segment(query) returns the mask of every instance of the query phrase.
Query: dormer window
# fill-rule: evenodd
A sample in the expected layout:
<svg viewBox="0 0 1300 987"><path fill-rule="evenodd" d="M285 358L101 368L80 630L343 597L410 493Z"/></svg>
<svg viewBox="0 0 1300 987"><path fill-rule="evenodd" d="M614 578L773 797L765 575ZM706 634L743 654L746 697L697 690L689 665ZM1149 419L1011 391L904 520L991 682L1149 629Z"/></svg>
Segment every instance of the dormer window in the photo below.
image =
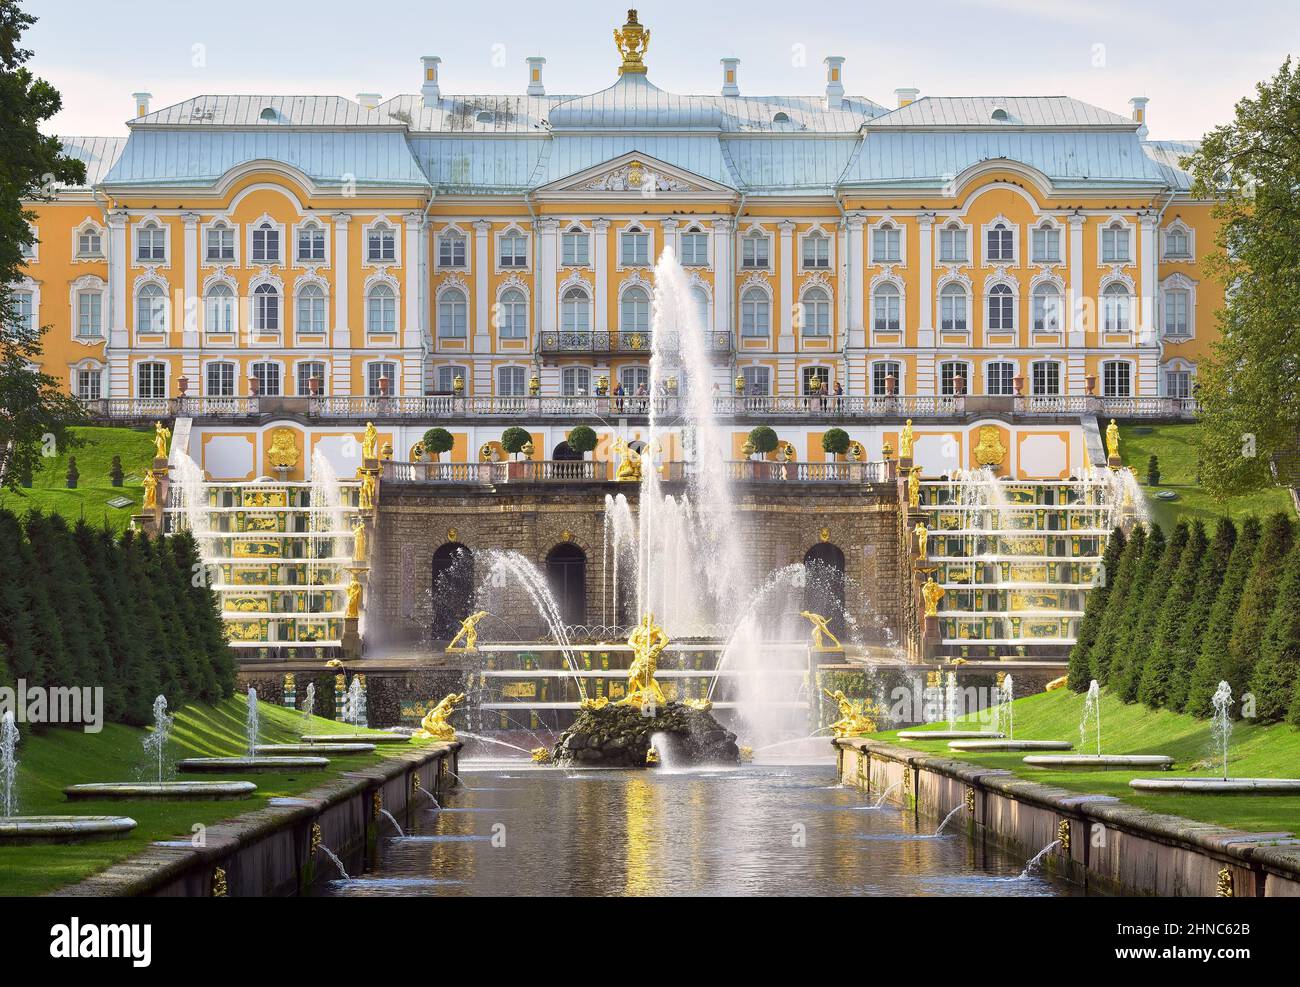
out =
<svg viewBox="0 0 1300 987"><path fill-rule="evenodd" d="M789 124L791 121L789 115L784 112L777 112L773 117L773 124L780 126Z"/></svg>
<svg viewBox="0 0 1300 987"><path fill-rule="evenodd" d="M263 222L252 231L252 262L261 264L278 263L280 259L280 234L279 229L269 222Z"/></svg>
<svg viewBox="0 0 1300 987"><path fill-rule="evenodd" d="M205 240L205 260L212 263L233 262L235 257L234 230L230 227L223 224L212 226L206 231Z"/></svg>
<svg viewBox="0 0 1300 987"><path fill-rule="evenodd" d="M749 269L767 269L769 265L769 242L767 237L760 232L756 231L746 235L742 240L742 268Z"/></svg>
<svg viewBox="0 0 1300 987"><path fill-rule="evenodd" d="M491 125L494 121L494 114L489 111L481 111L476 115L475 119L477 123L485 125Z"/></svg>
<svg viewBox="0 0 1300 987"><path fill-rule="evenodd" d="M326 241L325 230L319 225L310 221L299 228L297 234L297 259L301 262L325 261Z"/></svg>
<svg viewBox="0 0 1300 987"><path fill-rule="evenodd" d="M259 114L259 120L267 122L275 122L278 120L279 116L276 110L271 107L264 107Z"/></svg>
<svg viewBox="0 0 1300 987"><path fill-rule="evenodd" d="M1000 122L1005 122L1009 119L1009 115L1006 109L998 107L991 112L990 116L993 121Z"/></svg>
<svg viewBox="0 0 1300 987"><path fill-rule="evenodd" d="M395 260L396 252L396 238L394 229L386 224L381 223L371 228L368 233L367 240L367 259L369 263L390 263Z"/></svg>

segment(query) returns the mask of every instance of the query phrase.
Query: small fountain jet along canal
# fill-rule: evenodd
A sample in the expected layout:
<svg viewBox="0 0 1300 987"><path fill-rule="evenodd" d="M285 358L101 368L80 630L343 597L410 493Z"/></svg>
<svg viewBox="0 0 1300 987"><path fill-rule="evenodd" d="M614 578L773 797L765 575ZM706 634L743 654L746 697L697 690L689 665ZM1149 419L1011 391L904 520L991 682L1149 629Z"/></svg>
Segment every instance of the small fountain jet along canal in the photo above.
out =
<svg viewBox="0 0 1300 987"><path fill-rule="evenodd" d="M1161 755L1102 755L1101 735L1100 687L1097 680L1092 680L1084 699L1084 707L1080 722L1080 746L1087 746L1090 741L1095 744L1095 754L1039 755L1026 756L1023 760L1026 765L1042 768L1098 770L1134 768L1166 769L1172 766L1173 758Z"/></svg>

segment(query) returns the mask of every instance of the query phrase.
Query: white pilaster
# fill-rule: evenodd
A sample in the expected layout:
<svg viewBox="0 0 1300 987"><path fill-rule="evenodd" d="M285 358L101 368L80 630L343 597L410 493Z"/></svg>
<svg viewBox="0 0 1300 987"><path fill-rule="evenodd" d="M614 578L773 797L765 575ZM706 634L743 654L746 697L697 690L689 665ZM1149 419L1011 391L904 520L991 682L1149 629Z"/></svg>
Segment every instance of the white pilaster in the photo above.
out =
<svg viewBox="0 0 1300 987"><path fill-rule="evenodd" d="M846 222L847 236L842 236L841 240L847 240L846 260L848 312L848 344L850 348L861 349L867 345L864 320L865 238L865 214L856 211L849 214Z"/></svg>
<svg viewBox="0 0 1300 987"><path fill-rule="evenodd" d="M1067 287L1067 339L1069 347L1083 347L1085 343L1085 330L1086 324L1084 308L1083 275L1083 252L1085 216L1076 213L1069 216L1068 271L1069 283Z"/></svg>
<svg viewBox="0 0 1300 987"><path fill-rule="evenodd" d="M334 240L332 262L335 272L333 291L334 314L333 339L333 348L335 352L331 361L332 381L331 393L338 395L352 394L351 377L351 362L347 354L351 344L349 322L349 245L348 228L352 218L349 213L339 212L333 215L334 229Z"/></svg>
<svg viewBox="0 0 1300 987"><path fill-rule="evenodd" d="M558 220L547 218L538 221L539 241L536 293L538 308L536 323L538 330L542 332L554 331L557 327L557 313L558 309L556 296L558 265Z"/></svg>
<svg viewBox="0 0 1300 987"><path fill-rule="evenodd" d="M109 368L106 396L130 396L129 339L126 320L127 314L127 230L128 214L123 209L108 213L109 239L109 332L105 355Z"/></svg>
<svg viewBox="0 0 1300 987"><path fill-rule="evenodd" d="M608 266L608 238L609 220L604 218L595 218L592 224L594 232L593 259L595 271L594 308L592 326L593 332L606 332L608 327L607 316L609 275Z"/></svg>
<svg viewBox="0 0 1300 987"><path fill-rule="evenodd" d="M680 263L681 258L680 243L678 235L678 221L672 217L666 217L661 222L661 228L663 236L663 245L664 249L671 247L674 255Z"/></svg>
<svg viewBox="0 0 1300 987"><path fill-rule="evenodd" d="M933 311L934 299L934 270L933 249L934 245L933 232L934 214L928 213L918 215L919 280L918 297L916 303L918 332L917 336L918 346L933 346L935 339ZM904 339L906 336L906 325L904 320Z"/></svg>
<svg viewBox="0 0 1300 987"><path fill-rule="evenodd" d="M734 334L734 322L732 318L732 308L735 292L734 277L732 269L732 260L734 244L734 223L729 217L713 222L712 251L714 274L714 295L713 315L715 332Z"/></svg>
<svg viewBox="0 0 1300 987"><path fill-rule="evenodd" d="M793 283L794 267L794 222L786 220L779 223L780 307L780 327L778 341L778 352L793 352L795 347L794 328L794 309L795 303Z"/></svg>
<svg viewBox="0 0 1300 987"><path fill-rule="evenodd" d="M1140 264L1136 288L1138 295L1138 321L1135 339L1139 346L1156 346L1159 341L1155 316L1158 279L1155 245L1156 241L1155 214L1149 211L1140 217Z"/></svg>
<svg viewBox="0 0 1300 987"><path fill-rule="evenodd" d="M475 232L475 256L474 265L475 287L474 333L472 351L476 353L489 353L491 349L491 339L490 330L491 308L489 301L490 257L490 241L491 223L481 219L473 224Z"/></svg>
<svg viewBox="0 0 1300 987"><path fill-rule="evenodd" d="M414 211L404 214L404 249L403 258L405 271L403 344L406 349L420 349L423 343L422 320L423 279L420 275L421 269L421 248L422 214ZM410 383L404 373L404 385Z"/></svg>
<svg viewBox="0 0 1300 987"><path fill-rule="evenodd" d="M182 249L183 277L183 293L181 309L181 331L182 346L188 350L198 346L198 235L197 231L199 214L191 212L182 213L183 226ZM188 367L184 372L189 373Z"/></svg>

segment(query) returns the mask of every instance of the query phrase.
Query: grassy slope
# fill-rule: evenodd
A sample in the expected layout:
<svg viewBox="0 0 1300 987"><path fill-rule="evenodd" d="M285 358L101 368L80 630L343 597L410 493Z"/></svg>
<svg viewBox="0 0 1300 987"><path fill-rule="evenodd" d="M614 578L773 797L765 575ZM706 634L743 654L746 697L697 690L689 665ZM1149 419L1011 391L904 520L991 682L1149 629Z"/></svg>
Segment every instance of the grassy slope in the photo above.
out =
<svg viewBox="0 0 1300 987"><path fill-rule="evenodd" d="M1249 495L1218 502L1196 483L1197 451L1195 442L1200 426L1195 423L1121 427L1121 456L1146 489L1154 520L1168 531L1181 519L1202 519L1211 532L1214 520L1226 514L1236 519L1252 514L1264 515L1277 511L1290 511L1294 509L1288 492L1281 488L1272 488ZM1162 484L1154 488L1145 487L1148 461L1152 453L1158 456ZM1173 490L1179 499L1166 502L1153 497L1159 490ZM1147 428L1151 434L1139 434Z"/></svg>
<svg viewBox="0 0 1300 987"><path fill-rule="evenodd" d="M259 788L249 799L212 802L66 802L61 791L68 784L152 779L141 744L145 730L108 723L100 734L88 735L78 730L58 729L24 736L19 747L19 812L23 814L109 814L130 816L139 824L128 839L72 845L0 847L0 896L39 894L82 879L162 838L190 838L194 824L211 824L263 807L268 797L299 794L347 771L358 769L407 748L403 745L381 745L374 753L332 758L328 769L311 772L214 776L222 780L250 780ZM246 754L246 698L240 696L213 706L188 706L177 712L168 758ZM265 703L259 705L261 743L296 742L306 722L302 714ZM315 733L339 732L341 724L313 716ZM206 776L176 774L179 780L200 780Z"/></svg>
<svg viewBox="0 0 1300 987"><path fill-rule="evenodd" d="M1025 778L1080 792L1113 795L1149 810L1254 831L1300 831L1300 796L1139 794L1127 786L1131 778L1159 776L1213 776L1218 773L1209 762L1211 747L1209 722L1161 710L1153 711L1140 704L1126 705L1104 692L1102 698L1102 752L1113 754L1164 754L1176 758L1173 772L1090 771L1079 772L1039 770L1023 765L1023 753L960 754L949 750L945 742L898 741L894 731L877 735L882 739L933 754L970 760L981 765L1007 769ZM1266 726L1235 722L1229 757L1229 775L1241 777L1300 777L1300 733L1285 724ZM1080 747L1078 728L1084 697L1061 688L1015 701L1015 738L1071 740L1079 753L1095 753L1095 747ZM960 727L990 729L973 716L958 722ZM946 724L930 724L931 729L946 729Z"/></svg>
<svg viewBox="0 0 1300 987"><path fill-rule="evenodd" d="M33 478L33 488L16 491L0 491L0 506L22 516L35 506L46 512L61 514L73 522L83 517L96 527L106 521L118 533L128 526L131 514L139 512L143 494L141 483L143 474L150 466L154 451L152 433L122 428L86 427L73 430L85 443L81 446L45 460L41 469ZM68 455L76 457L79 474L78 488L70 490L65 487ZM124 474L123 487L113 487L109 478L109 470L114 455L120 456ZM123 508L108 507L107 501L118 496L130 497L133 503Z"/></svg>

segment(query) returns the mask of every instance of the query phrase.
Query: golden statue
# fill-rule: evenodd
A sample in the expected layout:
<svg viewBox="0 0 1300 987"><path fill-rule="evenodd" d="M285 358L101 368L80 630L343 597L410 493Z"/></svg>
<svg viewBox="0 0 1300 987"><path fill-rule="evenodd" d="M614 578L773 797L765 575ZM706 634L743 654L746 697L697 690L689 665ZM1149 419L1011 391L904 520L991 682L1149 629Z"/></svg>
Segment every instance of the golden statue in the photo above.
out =
<svg viewBox="0 0 1300 987"><path fill-rule="evenodd" d="M839 708L840 719L829 726L835 737L853 736L874 732L878 729L875 715L878 711L870 700L853 701L847 698L841 689L833 692L823 689L825 696L836 702Z"/></svg>
<svg viewBox="0 0 1300 987"><path fill-rule="evenodd" d="M627 641L634 654L634 659L630 667L625 697L615 705L666 705L667 701L654 677L657 670L657 658L669 642L667 635L654 621L653 613L647 612L632 632Z"/></svg>
<svg viewBox="0 0 1300 987"><path fill-rule="evenodd" d="M376 506L377 501L378 485L377 477L373 472L365 471L362 476L359 492L359 509L364 510L373 510Z"/></svg>
<svg viewBox="0 0 1300 987"><path fill-rule="evenodd" d="M362 599L362 587L354 572L346 589L347 599L345 617L351 619L359 618Z"/></svg>
<svg viewBox="0 0 1300 987"><path fill-rule="evenodd" d="M592 697L584 698L580 703L580 708L599 711L609 705L610 700L603 695L598 697Z"/></svg>
<svg viewBox="0 0 1300 987"><path fill-rule="evenodd" d="M379 455L378 432L373 422L367 422L362 442L362 462L377 460Z"/></svg>
<svg viewBox="0 0 1300 987"><path fill-rule="evenodd" d="M542 745L529 751L533 762L540 764L550 763L552 760L552 755L550 750Z"/></svg>
<svg viewBox="0 0 1300 987"><path fill-rule="evenodd" d="M477 623L490 614L486 611L478 611L463 620L460 629L445 649L446 653L477 653ZM463 640L463 645L457 645Z"/></svg>
<svg viewBox="0 0 1300 987"><path fill-rule="evenodd" d="M144 475L143 480L143 496L142 507L148 509L156 509L158 505L157 502L157 494L158 480L154 470L147 470Z"/></svg>
<svg viewBox="0 0 1300 987"><path fill-rule="evenodd" d="M843 652L843 647L835 635L828 628L828 618L806 610L801 611L801 615L812 623L812 651L817 652ZM833 643L829 646L824 643L826 639Z"/></svg>
<svg viewBox="0 0 1300 987"><path fill-rule="evenodd" d="M713 706L713 702L706 698L688 698L681 701L682 705L697 711L706 711L711 710Z"/></svg>
<svg viewBox="0 0 1300 987"><path fill-rule="evenodd" d="M296 442L294 430L286 427L281 427L273 430L271 434L271 445L267 453L267 458L272 467L286 469L291 469L296 466L299 460L299 453Z"/></svg>
<svg viewBox="0 0 1300 987"><path fill-rule="evenodd" d="M520 452L525 459L531 460L535 451L535 447L532 441L530 440L524 443L520 448Z"/></svg>
<svg viewBox="0 0 1300 987"><path fill-rule="evenodd" d="M1005 457L1007 450L1001 440L1001 434L997 426L985 425L980 428L978 442L974 450L975 462L981 466L999 466Z"/></svg>
<svg viewBox="0 0 1300 987"><path fill-rule="evenodd" d="M899 449L898 451L900 459L911 459L913 455L913 451L914 437L912 425L912 420L908 418L902 430L899 435Z"/></svg>
<svg viewBox="0 0 1300 987"><path fill-rule="evenodd" d="M437 703L421 720L421 728L413 734L413 738L433 740L443 742L450 742L456 740L456 731L447 720L455 710L456 705L466 699L463 693L450 693Z"/></svg>
<svg viewBox="0 0 1300 987"><path fill-rule="evenodd" d="M616 46L624 61L619 69L619 74L645 74L647 69L643 59L647 51L650 38L650 31L639 24L636 9L629 9L627 23L620 29L616 28L613 33Z"/></svg>
<svg viewBox="0 0 1300 987"><path fill-rule="evenodd" d="M945 594L944 588L934 581L933 573L921 587L921 593L924 603L924 615L930 617L938 615L938 604Z"/></svg>
<svg viewBox="0 0 1300 987"><path fill-rule="evenodd" d="M1120 458L1120 443L1119 430L1116 420L1112 418L1106 430L1106 441L1108 456L1110 460L1116 460Z"/></svg>
<svg viewBox="0 0 1300 987"><path fill-rule="evenodd" d="M650 746L647 750L645 762L647 766L660 764L660 755L656 748Z"/></svg>
<svg viewBox="0 0 1300 987"><path fill-rule="evenodd" d="M847 453L848 461L856 463L864 460L866 456L866 452L861 442L854 440L850 442Z"/></svg>
<svg viewBox="0 0 1300 987"><path fill-rule="evenodd" d="M172 435L171 431L162 424L160 420L155 423L155 457L159 459L168 459L168 444Z"/></svg>
<svg viewBox="0 0 1300 987"><path fill-rule="evenodd" d="M918 560L928 560L928 543L929 531L923 521L918 521L913 530L917 540L918 554Z"/></svg>
<svg viewBox="0 0 1300 987"><path fill-rule="evenodd" d="M754 750L752 746L740 745L738 749L741 762L744 763L749 763L753 761L754 755Z"/></svg>
<svg viewBox="0 0 1300 987"><path fill-rule="evenodd" d="M353 561L363 563L365 562L367 553L367 546L366 525L364 519L358 518L355 523L353 529L354 540Z"/></svg>
<svg viewBox="0 0 1300 987"><path fill-rule="evenodd" d="M491 463L497 461L497 452L494 444L490 442L485 444L480 448L479 457L480 462Z"/></svg>
<svg viewBox="0 0 1300 987"><path fill-rule="evenodd" d="M911 508L919 508L921 467L917 466L913 466L908 471L908 503Z"/></svg>
<svg viewBox="0 0 1300 987"><path fill-rule="evenodd" d="M641 469L641 454L631 447L623 438L619 437L614 442L612 446L614 452L619 455L620 461L616 471L616 481L621 482L640 482L642 478Z"/></svg>

